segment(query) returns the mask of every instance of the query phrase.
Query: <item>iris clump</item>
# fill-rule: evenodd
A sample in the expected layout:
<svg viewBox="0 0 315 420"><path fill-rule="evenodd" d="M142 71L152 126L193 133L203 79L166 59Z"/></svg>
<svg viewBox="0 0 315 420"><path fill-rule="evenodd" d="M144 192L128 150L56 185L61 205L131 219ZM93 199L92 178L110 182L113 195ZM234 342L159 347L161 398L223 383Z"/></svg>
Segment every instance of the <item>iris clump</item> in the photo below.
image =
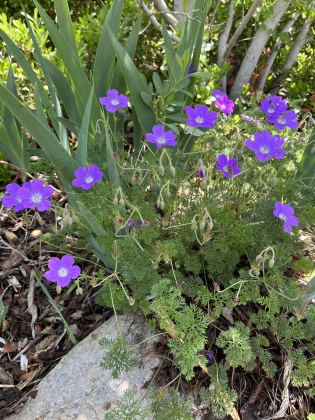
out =
<svg viewBox="0 0 315 420"><path fill-rule="evenodd" d="M45 273L44 276L46 279L52 282L56 282L58 286L62 287L66 287L70 284L71 280L76 279L80 276L81 272L80 266L74 265L74 258L69 255L64 255L61 259L54 257L49 261L48 266L50 270Z"/></svg>
<svg viewBox="0 0 315 420"><path fill-rule="evenodd" d="M267 130L262 130L261 134L257 132L254 135L254 140L249 139L245 141L245 144L250 150L254 151L256 156L259 161L268 161L272 156L276 159L281 159L285 156L285 151L281 148L284 144L284 140L278 135L272 136Z"/></svg>
<svg viewBox="0 0 315 420"><path fill-rule="evenodd" d="M103 105L104 105L106 110L111 113L115 113L116 112L118 108L125 108L128 106L128 102L129 100L125 95L119 94L117 90L116 89L112 89L107 91L107 97L103 97L99 99L99 102Z"/></svg>
<svg viewBox="0 0 315 420"><path fill-rule="evenodd" d="M194 110L194 108L190 106L186 106L184 109L188 117L186 124L193 127L212 128L215 122L218 118L218 116L216 112L210 112L207 106L197 105L196 106Z"/></svg>
<svg viewBox="0 0 315 420"><path fill-rule="evenodd" d="M292 230L292 226L296 226L295 227L299 225L299 219L295 216L293 216L294 212L294 211L293 207L289 204L284 204L280 202L276 202L275 205L275 209L273 212L274 216L278 218L282 221L283 221L284 227L284 232L291 232Z"/></svg>
<svg viewBox="0 0 315 420"><path fill-rule="evenodd" d="M176 136L171 130L164 132L164 126L162 125L154 125L152 129L153 134L151 133L147 133L146 136L147 141L151 143L154 143L157 147L159 149L163 146L175 146L177 145Z"/></svg>
<svg viewBox="0 0 315 420"><path fill-rule="evenodd" d="M224 154L220 154L218 157L218 163L216 164L216 168L220 170L223 174L224 176L228 178L232 178L232 175L240 174L241 170L237 165L237 160L234 158L228 159L228 157Z"/></svg>
<svg viewBox="0 0 315 420"><path fill-rule="evenodd" d="M81 188L85 190L88 190L92 188L95 184L96 183L101 180L103 174L96 165L91 165L86 169L82 167L77 169L75 172L76 179L73 180L72 183L73 186Z"/></svg>

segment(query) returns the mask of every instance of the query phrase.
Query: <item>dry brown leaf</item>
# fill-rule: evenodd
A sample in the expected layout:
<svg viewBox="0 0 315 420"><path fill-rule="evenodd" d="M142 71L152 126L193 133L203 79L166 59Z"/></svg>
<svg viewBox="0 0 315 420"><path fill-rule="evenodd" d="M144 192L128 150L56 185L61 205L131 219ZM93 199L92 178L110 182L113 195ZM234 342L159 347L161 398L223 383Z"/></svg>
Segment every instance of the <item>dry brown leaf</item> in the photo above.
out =
<svg viewBox="0 0 315 420"><path fill-rule="evenodd" d="M23 256L20 254L16 252L12 252L12 253L9 258L5 261L4 262L0 262L0 267L4 269L9 269L14 268L20 265L24 260Z"/></svg>
<svg viewBox="0 0 315 420"><path fill-rule="evenodd" d="M12 374L8 372L0 365L0 382L7 385L12 385L14 382Z"/></svg>
<svg viewBox="0 0 315 420"><path fill-rule="evenodd" d="M20 380L24 381L28 380L32 380L35 376L37 372L38 371L34 370L32 371L31 371L20 376L19 379Z"/></svg>
<svg viewBox="0 0 315 420"><path fill-rule="evenodd" d="M37 353L44 350L48 349L55 340L57 336L57 334L53 334L55 335L50 335L46 337L39 343L35 346L36 353Z"/></svg>
<svg viewBox="0 0 315 420"><path fill-rule="evenodd" d="M70 317L75 320L80 319L84 313L85 312L81 310L77 310L77 311L71 314Z"/></svg>
<svg viewBox="0 0 315 420"><path fill-rule="evenodd" d="M261 381L260 383L254 386L250 393L246 403L248 404L252 404L256 403L256 402L260 396L259 394L261 393L263 389L264 381Z"/></svg>
<svg viewBox="0 0 315 420"><path fill-rule="evenodd" d="M4 353L8 353L16 351L18 347L18 342L9 342L4 345L3 350Z"/></svg>

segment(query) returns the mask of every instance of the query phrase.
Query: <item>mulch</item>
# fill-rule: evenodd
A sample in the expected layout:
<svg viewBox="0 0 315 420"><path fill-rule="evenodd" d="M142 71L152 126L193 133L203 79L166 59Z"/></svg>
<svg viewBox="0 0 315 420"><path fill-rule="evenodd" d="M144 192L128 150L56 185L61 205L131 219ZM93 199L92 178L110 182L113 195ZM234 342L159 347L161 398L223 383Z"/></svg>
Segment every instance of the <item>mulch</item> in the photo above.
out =
<svg viewBox="0 0 315 420"><path fill-rule="evenodd" d="M33 276L34 271L39 276L70 327L77 341L81 341L112 315L112 310L104 308L96 304L94 300L99 288L92 288L88 281L80 283L82 294L76 294L76 290L65 296L66 287L59 296L56 291L56 284L45 280L42 276L46 270L49 259L53 256L58 256L50 246L41 241L42 234L50 231L56 225L55 214L52 210L40 214L42 221L32 217L34 213L30 211L27 219L23 213L14 214L9 209L2 209L0 216L0 296L3 302L3 307L7 309L7 313L0 325L0 419L4 418L19 409L29 397L35 398L37 385L74 346L67 334L62 321ZM92 261L96 259L91 255L91 263L87 262L81 265L84 270L92 275L95 268Z"/></svg>

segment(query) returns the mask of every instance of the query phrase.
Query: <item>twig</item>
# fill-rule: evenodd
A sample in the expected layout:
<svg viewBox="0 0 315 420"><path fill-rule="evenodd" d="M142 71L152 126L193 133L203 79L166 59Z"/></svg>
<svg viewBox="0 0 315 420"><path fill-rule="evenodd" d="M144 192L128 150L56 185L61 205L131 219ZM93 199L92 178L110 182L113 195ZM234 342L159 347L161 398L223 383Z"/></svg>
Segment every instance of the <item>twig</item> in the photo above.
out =
<svg viewBox="0 0 315 420"><path fill-rule="evenodd" d="M148 17L153 25L161 32L163 32L162 26L157 20L154 15L154 13L150 11L146 4L142 1L144 0L137 0L138 3L141 9ZM179 44L180 38L176 36L176 35L169 31L168 31L170 38Z"/></svg>
<svg viewBox="0 0 315 420"><path fill-rule="evenodd" d="M35 177L33 176L24 169L10 163L2 160L0 160L0 163L10 166L14 168L20 172L22 172L29 176L30 178L35 179Z"/></svg>
<svg viewBox="0 0 315 420"><path fill-rule="evenodd" d="M23 253L16 249L11 246L0 237L0 242L6 246L2 247L0 246L1 249L11 249L12 251L17 253L23 257L24 261L31 262L33 261L29 259L23 254Z"/></svg>

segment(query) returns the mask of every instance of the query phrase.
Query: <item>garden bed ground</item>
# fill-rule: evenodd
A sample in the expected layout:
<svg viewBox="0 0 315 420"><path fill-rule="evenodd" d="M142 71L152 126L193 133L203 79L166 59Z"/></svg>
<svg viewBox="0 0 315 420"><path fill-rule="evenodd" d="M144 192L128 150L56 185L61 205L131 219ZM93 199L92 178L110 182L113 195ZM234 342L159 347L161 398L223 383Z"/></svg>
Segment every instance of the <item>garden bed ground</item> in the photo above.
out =
<svg viewBox="0 0 315 420"><path fill-rule="evenodd" d="M9 308L2 326L1 336L4 342L0 344L3 349L0 354L0 418L6 418L10 414L28 398L36 396L36 386L73 346L66 333L62 322L31 274L32 270L42 273L48 261L57 252L50 245L41 241L42 235L52 230L56 224L55 213L51 211L41 213L42 221L35 219L31 223L20 213L15 216L9 211L3 209L0 215L0 291L4 306ZM235 370L230 378L230 386L237 391L238 399L233 419L254 420L270 416L270 410L278 411L283 401L283 391L285 386L283 378L286 368L284 363L285 357L280 344L269 331L264 331L271 345L268 349L281 372L281 376L272 381L258 367L252 372L245 372L239 368ZM58 305L77 340L80 341L112 315L112 310L99 307L94 301L98 289L92 287L88 281L82 284L82 294L73 293L57 295L54 283L44 282L48 291ZM315 412L315 402L308 394L307 389L287 388L288 404L281 419L306 419L309 412ZM172 363L164 340L157 341L157 351L165 357L165 363L156 379L157 386L163 386L172 381L178 374ZM200 387L208 384L209 379L201 369L197 368L194 380L188 382L182 379L180 383L180 389L183 394L196 395L196 404ZM224 361L224 353L215 346L216 330L212 325L207 332L208 338L207 351L211 351L215 360ZM233 321L240 321L248 325L251 313L257 309L249 305L245 307L236 306L233 311ZM314 251L313 232L300 232L305 243L305 255L313 259ZM80 266L92 277L95 269L94 263L85 261ZM215 419L209 409L198 410L202 420ZM222 316L215 325L222 330L228 329L229 321ZM27 356L28 370L22 370L20 363L21 355ZM60 203L65 202L65 196L60 192L56 191L53 198ZM302 273L296 272L297 281L303 281Z"/></svg>

